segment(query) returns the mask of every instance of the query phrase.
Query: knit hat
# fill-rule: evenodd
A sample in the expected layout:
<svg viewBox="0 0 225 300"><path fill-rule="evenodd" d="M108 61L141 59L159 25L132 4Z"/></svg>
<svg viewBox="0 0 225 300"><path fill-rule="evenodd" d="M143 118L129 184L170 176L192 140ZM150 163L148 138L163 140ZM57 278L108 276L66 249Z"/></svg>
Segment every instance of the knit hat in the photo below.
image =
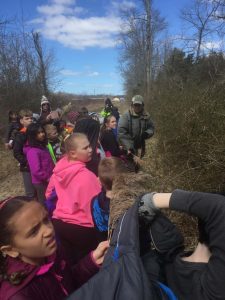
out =
<svg viewBox="0 0 225 300"><path fill-rule="evenodd" d="M144 100L142 96L140 95L137 95L133 96L132 100L132 104L139 104L143 105L144 104Z"/></svg>
<svg viewBox="0 0 225 300"><path fill-rule="evenodd" d="M67 115L68 120L73 124L75 124L75 123L80 115L79 112L75 111L70 111Z"/></svg>
<svg viewBox="0 0 225 300"><path fill-rule="evenodd" d="M43 95L41 99L41 106L44 104L50 104L46 96Z"/></svg>

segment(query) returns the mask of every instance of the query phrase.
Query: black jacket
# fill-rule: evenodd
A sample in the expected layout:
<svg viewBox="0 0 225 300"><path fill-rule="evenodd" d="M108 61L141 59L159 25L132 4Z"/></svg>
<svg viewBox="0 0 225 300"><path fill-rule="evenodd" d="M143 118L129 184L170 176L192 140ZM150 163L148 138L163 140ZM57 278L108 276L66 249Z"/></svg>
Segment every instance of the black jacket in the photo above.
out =
<svg viewBox="0 0 225 300"><path fill-rule="evenodd" d="M23 172L29 172L29 166L25 155L23 152L23 148L27 140L27 136L26 132L20 131L16 134L16 135L13 148L13 154L15 158L20 164L20 171Z"/></svg>
<svg viewBox="0 0 225 300"><path fill-rule="evenodd" d="M163 296L163 292L158 293L158 287L156 287L155 282L149 280L140 257L139 250L139 234L138 211L138 202L136 202L119 220L111 238L110 247L105 257L103 265L98 274L93 277L87 283L68 298L70 300L90 300L94 299L103 300L150 300L169 299Z"/></svg>
<svg viewBox="0 0 225 300"><path fill-rule="evenodd" d="M167 280L168 284L180 300L225 300L225 282L224 278L225 272L225 197L220 195L196 192L188 192L177 190L172 193L170 204L170 209L188 213L198 217L200 219L205 223L205 231L209 237L209 248L212 254L208 263L194 263L183 261L181 258L182 254L178 255L175 259L172 264L167 265L166 270Z"/></svg>

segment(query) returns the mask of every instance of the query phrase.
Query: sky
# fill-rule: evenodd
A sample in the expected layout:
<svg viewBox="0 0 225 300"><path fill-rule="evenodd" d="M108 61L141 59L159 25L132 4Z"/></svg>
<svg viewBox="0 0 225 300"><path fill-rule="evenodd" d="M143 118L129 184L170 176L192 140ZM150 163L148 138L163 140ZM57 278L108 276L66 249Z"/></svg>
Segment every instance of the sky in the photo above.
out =
<svg viewBox="0 0 225 300"><path fill-rule="evenodd" d="M97 94L120 95L124 94L123 87L123 80L120 75L118 59L119 55L118 48L118 33L121 29L122 22L119 13L120 9L126 10L130 7L139 5L139 0L132 1L130 0L5 0L0 2L0 16L4 19L9 19L16 16L25 20L27 28L39 31L41 34L46 48L53 49L56 60L55 66L60 82L55 88L55 92L59 91L80 94ZM168 33L174 35L179 33L181 25L179 17L179 10L188 4L189 0L154 0L154 7L157 8L168 23Z"/></svg>

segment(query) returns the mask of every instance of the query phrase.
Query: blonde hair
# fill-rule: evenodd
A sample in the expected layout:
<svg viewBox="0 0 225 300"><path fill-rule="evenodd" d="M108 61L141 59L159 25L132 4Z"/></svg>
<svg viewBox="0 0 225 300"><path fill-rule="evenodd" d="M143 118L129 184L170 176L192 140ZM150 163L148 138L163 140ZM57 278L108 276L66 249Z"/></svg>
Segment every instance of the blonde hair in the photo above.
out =
<svg viewBox="0 0 225 300"><path fill-rule="evenodd" d="M87 136L85 134L81 133L75 133L71 134L67 139L66 137L65 144L65 148L66 154L70 154L68 153L72 150L76 150L78 146L80 140L86 138L87 140Z"/></svg>

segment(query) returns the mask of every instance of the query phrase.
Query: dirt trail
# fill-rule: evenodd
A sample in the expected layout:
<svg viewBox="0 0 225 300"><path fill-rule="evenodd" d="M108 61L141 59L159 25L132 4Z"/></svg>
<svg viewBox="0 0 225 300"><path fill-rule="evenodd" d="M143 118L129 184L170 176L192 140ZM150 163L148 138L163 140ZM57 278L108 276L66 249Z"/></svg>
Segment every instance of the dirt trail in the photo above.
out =
<svg viewBox="0 0 225 300"><path fill-rule="evenodd" d="M22 181L22 177L19 171L19 168L18 163L13 157L12 151L7 151L2 148L4 147L0 147L0 200L4 199L10 196L23 195L24 195L24 190Z"/></svg>

